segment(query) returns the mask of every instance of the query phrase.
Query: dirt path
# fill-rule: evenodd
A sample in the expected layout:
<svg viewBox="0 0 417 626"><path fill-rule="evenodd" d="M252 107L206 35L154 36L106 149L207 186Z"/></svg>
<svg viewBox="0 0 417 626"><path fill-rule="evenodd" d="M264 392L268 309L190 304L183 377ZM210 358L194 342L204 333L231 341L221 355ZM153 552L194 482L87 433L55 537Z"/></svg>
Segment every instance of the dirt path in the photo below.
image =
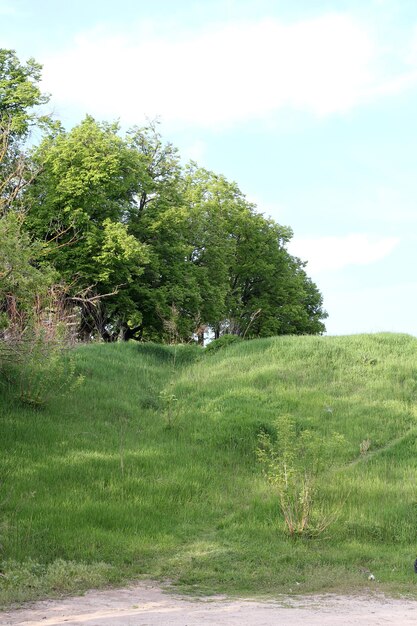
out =
<svg viewBox="0 0 417 626"><path fill-rule="evenodd" d="M381 596L363 597L323 596L289 598L274 602L264 602L245 600L234 600L217 596L203 599L190 599L165 593L160 587L150 583L143 583L122 590L90 591L85 596L57 601L41 601L27 608L0 613L0 625L5 626L196 626L216 625L291 626L342 626L354 625L373 626L380 625L413 626L417 625L417 601L388 599Z"/></svg>

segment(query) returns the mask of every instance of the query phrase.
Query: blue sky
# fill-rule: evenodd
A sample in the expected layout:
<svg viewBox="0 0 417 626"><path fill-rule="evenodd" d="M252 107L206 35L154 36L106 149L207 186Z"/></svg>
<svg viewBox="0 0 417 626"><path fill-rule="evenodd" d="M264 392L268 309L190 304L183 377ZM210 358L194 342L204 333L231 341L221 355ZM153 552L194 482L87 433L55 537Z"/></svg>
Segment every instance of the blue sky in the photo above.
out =
<svg viewBox="0 0 417 626"><path fill-rule="evenodd" d="M123 128L142 123L146 117L160 117L163 136L178 147L185 161L194 158L199 164L233 179L260 210L295 231L289 250L307 262L307 270L323 294L329 335L387 330L417 334L417 117L417 2L413 0L207 0L101 1L0 0L0 46L15 49L22 62L31 56L44 65L44 89L53 95L49 106L68 128L80 121L87 112L100 120L120 119Z"/></svg>

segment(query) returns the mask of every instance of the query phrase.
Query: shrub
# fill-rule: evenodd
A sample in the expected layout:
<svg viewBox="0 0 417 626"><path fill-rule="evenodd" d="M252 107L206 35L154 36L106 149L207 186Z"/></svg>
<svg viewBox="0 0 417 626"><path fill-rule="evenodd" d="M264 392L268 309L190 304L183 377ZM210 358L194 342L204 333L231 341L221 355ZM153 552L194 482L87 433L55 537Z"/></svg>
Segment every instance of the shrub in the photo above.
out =
<svg viewBox="0 0 417 626"><path fill-rule="evenodd" d="M235 335L230 334L226 334L212 341L206 346L205 350L210 353L213 353L218 351L229 346L243 341L242 337Z"/></svg>
<svg viewBox="0 0 417 626"><path fill-rule="evenodd" d="M280 509L283 516L287 532L292 536L312 536L320 534L336 519L338 510L326 515L319 513L316 506L318 498L318 476L324 469L328 470L332 463L337 450L343 443L343 437L335 433L324 442L323 437L311 430L306 429L299 431L294 420L291 416L283 415L276 421L277 435L276 439L266 432L261 432L258 437L259 443L257 450L258 459L262 465L264 475L278 497Z"/></svg>
<svg viewBox="0 0 417 626"><path fill-rule="evenodd" d="M31 310L21 310L12 298L9 298L7 312L8 326L0 340L0 378L9 383L10 389L24 403L36 406L44 405L51 395L67 390L81 380L76 378L74 360L68 350L72 343L71 328L72 315L66 308L62 295L59 291L51 289L44 298L34 296L34 303Z"/></svg>
<svg viewBox="0 0 417 626"><path fill-rule="evenodd" d="M14 350L16 361L3 368L3 372L8 381L13 392L21 402L33 406L41 406L47 403L51 396L67 392L82 380L75 374L75 364L71 354L67 353L67 347L61 343L46 340L41 336L35 336L29 339L21 341L14 345Z"/></svg>

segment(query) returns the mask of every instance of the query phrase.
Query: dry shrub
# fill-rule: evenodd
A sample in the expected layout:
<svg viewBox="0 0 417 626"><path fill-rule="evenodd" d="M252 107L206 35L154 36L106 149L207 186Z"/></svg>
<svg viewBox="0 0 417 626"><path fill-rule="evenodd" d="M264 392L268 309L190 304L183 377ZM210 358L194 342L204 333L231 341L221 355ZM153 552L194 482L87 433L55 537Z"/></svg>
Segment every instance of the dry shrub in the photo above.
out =
<svg viewBox="0 0 417 626"><path fill-rule="evenodd" d="M2 381L7 383L15 396L28 405L39 406L45 404L52 395L71 389L76 381L74 361L68 349L75 343L77 321L75 311L67 305L62 288L56 286L51 288L42 296L35 296L31 308L20 308L15 297L7 296L2 319L6 319L0 342L0 374Z"/></svg>

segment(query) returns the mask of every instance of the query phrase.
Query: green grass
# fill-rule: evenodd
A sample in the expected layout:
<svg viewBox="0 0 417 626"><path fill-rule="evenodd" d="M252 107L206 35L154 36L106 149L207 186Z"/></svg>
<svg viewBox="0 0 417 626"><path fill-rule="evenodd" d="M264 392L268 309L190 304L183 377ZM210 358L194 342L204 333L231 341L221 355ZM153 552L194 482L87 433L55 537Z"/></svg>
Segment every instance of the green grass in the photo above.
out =
<svg viewBox="0 0 417 626"><path fill-rule="evenodd" d="M43 410L20 406L9 389L0 388L0 561L0 601L4 603L119 583L135 578L169 579L183 591L198 593L222 592L254 596L331 591L375 590L416 595L413 562L417 555L417 432L416 409L417 385L417 340L407 335L382 334L345 337L285 337L243 342L206 355L197 347L167 347L136 343L81 346L76 351L77 372L85 377L84 384L65 397L52 398ZM319 433L325 442L335 431L344 435L345 445L320 478L318 508L330 511L340 509L337 521L316 539L292 539L286 534L276 495L264 479L255 455L259 432L274 432L274 420L284 413L293 416L300 428L309 428ZM369 439L369 452L360 455L360 443ZM377 577L375 583L368 583L369 571Z"/></svg>

